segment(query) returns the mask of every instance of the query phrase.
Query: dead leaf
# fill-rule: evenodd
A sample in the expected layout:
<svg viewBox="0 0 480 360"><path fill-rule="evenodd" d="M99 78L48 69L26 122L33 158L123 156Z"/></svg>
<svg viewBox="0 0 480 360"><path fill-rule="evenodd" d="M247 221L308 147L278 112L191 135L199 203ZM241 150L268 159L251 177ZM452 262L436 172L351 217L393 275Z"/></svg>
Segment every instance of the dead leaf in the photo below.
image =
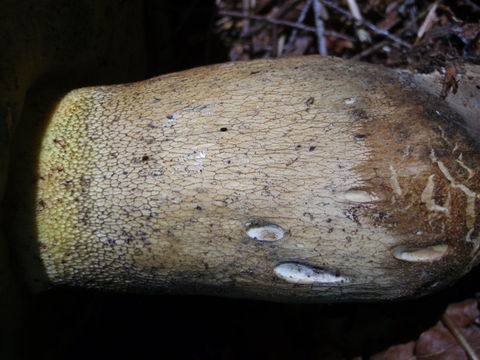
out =
<svg viewBox="0 0 480 360"><path fill-rule="evenodd" d="M386 352L375 355L369 359L373 360L415 360L418 358L414 355L415 341L410 342L390 347Z"/></svg>
<svg viewBox="0 0 480 360"><path fill-rule="evenodd" d="M477 325L480 317L479 303L477 299L469 299L458 303L450 304L444 313L442 319L448 318L449 322L456 328L454 330L450 324L448 329L442 321L438 321L436 325L421 334L417 341L413 341L403 344L393 346L382 352L370 357L370 360L470 360L467 351L471 351L476 354L480 354L480 327ZM459 336L466 342L466 346L459 341ZM451 331L458 331L457 337ZM470 346L470 350L465 348Z"/></svg>
<svg viewBox="0 0 480 360"><path fill-rule="evenodd" d="M478 307L478 301L475 299L469 299L462 302L456 303L449 305L445 313L458 327L465 328L475 323L480 315L480 311Z"/></svg>

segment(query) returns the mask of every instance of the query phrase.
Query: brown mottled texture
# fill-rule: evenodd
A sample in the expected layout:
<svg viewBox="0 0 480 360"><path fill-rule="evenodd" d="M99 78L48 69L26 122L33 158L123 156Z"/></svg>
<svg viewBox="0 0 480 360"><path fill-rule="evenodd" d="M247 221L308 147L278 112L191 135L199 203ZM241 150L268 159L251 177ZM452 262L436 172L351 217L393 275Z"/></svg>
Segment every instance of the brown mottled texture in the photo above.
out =
<svg viewBox="0 0 480 360"><path fill-rule="evenodd" d="M76 89L63 98L48 121L35 173L35 225L21 228L18 237L37 239L40 256L50 283L111 289L216 294L277 300L310 301L376 300L419 295L451 282L469 270L478 260L478 148L461 125L462 120L429 95L418 90L408 75L368 65L323 56L234 63L198 68L131 84ZM295 284L275 275L274 268L283 263L302 264L313 270L310 276ZM246 235L251 225L267 227L263 235L275 241L263 241ZM268 225L277 225L283 231L279 236L268 233Z"/></svg>

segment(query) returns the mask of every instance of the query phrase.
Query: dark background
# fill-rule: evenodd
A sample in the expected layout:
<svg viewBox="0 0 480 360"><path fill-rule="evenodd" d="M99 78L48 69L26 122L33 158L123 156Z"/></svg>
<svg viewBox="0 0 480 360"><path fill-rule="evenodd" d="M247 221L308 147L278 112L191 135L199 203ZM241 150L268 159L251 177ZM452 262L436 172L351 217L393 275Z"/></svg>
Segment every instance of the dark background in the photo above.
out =
<svg viewBox="0 0 480 360"><path fill-rule="evenodd" d="M393 345L417 339L419 335L437 322L448 304L473 297L478 290L479 271L478 267L454 286L440 293L416 300L370 304L358 303L305 305L301 304L286 304L212 297L116 294L76 289L55 289L39 296L28 322L31 337L25 340L24 345L31 359L62 359L83 360L89 358L112 359L337 359L349 359L357 355L370 356Z"/></svg>

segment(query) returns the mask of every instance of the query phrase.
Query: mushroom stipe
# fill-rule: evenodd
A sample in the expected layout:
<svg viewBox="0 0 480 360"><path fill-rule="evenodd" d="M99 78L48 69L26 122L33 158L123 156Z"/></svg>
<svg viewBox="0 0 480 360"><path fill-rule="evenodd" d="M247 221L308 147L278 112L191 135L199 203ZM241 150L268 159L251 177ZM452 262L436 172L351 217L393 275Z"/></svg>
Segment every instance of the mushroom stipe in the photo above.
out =
<svg viewBox="0 0 480 360"><path fill-rule="evenodd" d="M211 294L282 301L319 302L390 299L419 296L447 285L469 271L479 261L478 206L480 157L479 148L470 122L430 91L413 74L329 57L304 57L221 64L170 74L135 83L75 89L65 96L48 116L37 147L29 150L31 165L15 172L11 191L17 202L10 221L11 238L16 239L17 258L26 270L24 276L31 288L64 285L124 291Z"/></svg>

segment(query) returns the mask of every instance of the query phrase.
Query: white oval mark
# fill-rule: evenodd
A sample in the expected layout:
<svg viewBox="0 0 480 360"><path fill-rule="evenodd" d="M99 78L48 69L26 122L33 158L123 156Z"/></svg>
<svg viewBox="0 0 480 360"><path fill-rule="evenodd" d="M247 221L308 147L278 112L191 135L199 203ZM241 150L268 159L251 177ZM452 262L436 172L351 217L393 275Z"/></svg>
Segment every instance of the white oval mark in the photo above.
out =
<svg viewBox="0 0 480 360"><path fill-rule="evenodd" d="M353 97L349 98L348 98L344 100L344 103L347 105L351 105L357 102L357 99Z"/></svg>
<svg viewBox="0 0 480 360"><path fill-rule="evenodd" d="M285 232L280 226L272 224L266 225L250 225L247 231L247 235L251 238L255 240L262 241L277 241L283 239Z"/></svg>
<svg viewBox="0 0 480 360"><path fill-rule="evenodd" d="M366 191L358 190L352 190L344 193L344 198L349 201L362 203L367 202L377 201L380 199L374 194L372 194Z"/></svg>
<svg viewBox="0 0 480 360"><path fill-rule="evenodd" d="M400 260L411 262L427 262L440 260L448 251L448 244L439 244L425 247L408 250L403 248L398 248L393 251L393 256Z"/></svg>
<svg viewBox="0 0 480 360"><path fill-rule="evenodd" d="M297 263L282 263L274 268L274 273L280 278L290 283L299 284L343 283L349 280L344 277L335 275L331 271L320 269Z"/></svg>

